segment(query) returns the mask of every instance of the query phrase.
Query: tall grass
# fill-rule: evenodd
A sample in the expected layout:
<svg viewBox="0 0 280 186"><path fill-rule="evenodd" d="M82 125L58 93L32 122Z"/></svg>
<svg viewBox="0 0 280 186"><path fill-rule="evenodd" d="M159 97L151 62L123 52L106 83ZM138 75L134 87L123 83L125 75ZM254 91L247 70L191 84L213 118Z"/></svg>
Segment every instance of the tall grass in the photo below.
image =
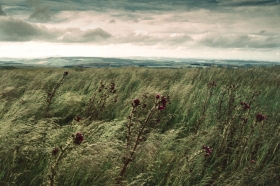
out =
<svg viewBox="0 0 280 186"><path fill-rule="evenodd" d="M145 94L151 97L160 94L169 95L171 104L167 107L161 121L144 137L148 138L137 146L135 159L127 166L126 173L123 177L126 185L260 185L280 185L280 179L280 133L280 68L223 69L219 68L199 69L153 69L129 67L116 69L85 69L79 72L68 68L69 75L57 91L50 110L50 117L45 117L46 104L44 99L47 90L53 88L64 73L65 69L24 69L0 70L0 185L48 185L52 154L53 147L64 146L69 138L78 131L84 134L84 142L72 149L59 165L55 181L57 185L114 185L123 165L122 158L126 146L127 118L131 110L131 102ZM90 100L100 86L100 81L109 86L112 81L116 86L117 103L108 99L101 117L89 119L84 114ZM211 97L207 88L207 84L214 81L218 85L213 87ZM262 121L257 121L256 117L258 113L268 117ZM210 155L205 155L204 145L209 147L212 151ZM250 109L244 109L240 102L250 103ZM80 115L82 119L79 123L73 119Z"/></svg>

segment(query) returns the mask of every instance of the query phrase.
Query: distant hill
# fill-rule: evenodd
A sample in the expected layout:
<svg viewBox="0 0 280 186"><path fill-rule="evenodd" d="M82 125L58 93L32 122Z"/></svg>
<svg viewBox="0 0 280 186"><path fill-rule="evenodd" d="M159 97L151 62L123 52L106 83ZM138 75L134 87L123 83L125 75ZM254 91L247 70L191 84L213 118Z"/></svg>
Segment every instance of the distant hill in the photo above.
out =
<svg viewBox="0 0 280 186"><path fill-rule="evenodd" d="M253 61L243 60L221 60L207 59L209 60L201 59L196 59L156 58L112 58L90 57L51 57L49 58L27 59L0 59L0 67L4 68L11 67L20 67L24 68L29 67L33 68L40 67L62 67L71 68L75 67L84 68L98 68L111 67L113 68L129 66L147 67L158 68L185 68L200 67L205 68L210 66L223 67L240 67L263 66L271 66L280 65L280 62Z"/></svg>

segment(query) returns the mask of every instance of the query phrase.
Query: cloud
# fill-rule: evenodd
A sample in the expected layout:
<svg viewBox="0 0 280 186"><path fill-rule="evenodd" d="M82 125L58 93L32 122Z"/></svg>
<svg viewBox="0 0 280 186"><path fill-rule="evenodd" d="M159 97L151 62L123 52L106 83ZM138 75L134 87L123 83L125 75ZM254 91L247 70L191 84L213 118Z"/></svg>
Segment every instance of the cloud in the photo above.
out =
<svg viewBox="0 0 280 186"><path fill-rule="evenodd" d="M215 0L222 5L226 5L239 6L250 6L267 5L274 4L278 1L274 0L230 0L232 1L224 0Z"/></svg>
<svg viewBox="0 0 280 186"><path fill-rule="evenodd" d="M39 25L28 23L22 20L9 17L0 17L0 41L13 41L11 42L20 41L45 41L50 42L71 43L78 42L82 43L97 42L101 42L112 36L110 34L100 28L92 29L82 30L78 28L62 28L58 29L56 28L48 29L47 27Z"/></svg>
<svg viewBox="0 0 280 186"><path fill-rule="evenodd" d="M33 11L31 15L30 16L31 19L37 19L35 20L45 21L49 20L51 16L50 8L51 7L47 5L43 5L40 0L28 0L27 2L29 6L31 6L33 9Z"/></svg>
<svg viewBox="0 0 280 186"><path fill-rule="evenodd" d="M270 5L277 4L277 0L171 0L136 0L138 1L132 0L71 0L71 5L70 3L66 4L66 1L62 2L67 5L61 7L64 10L75 10L73 9L93 10L101 12L107 11L109 12L113 10L118 10L132 12L154 12L154 13L158 12L181 11L186 11L204 9L212 10L214 9L218 10L222 7L234 6L247 6ZM85 5L87 6L80 6Z"/></svg>
<svg viewBox="0 0 280 186"><path fill-rule="evenodd" d="M66 29L58 30L58 33L59 31L61 35L62 36L58 37L57 41L71 43L82 43L97 42L101 42L111 37L111 34L108 33L100 28L92 29L90 29L83 31L77 28L70 28Z"/></svg>
<svg viewBox="0 0 280 186"><path fill-rule="evenodd" d="M238 34L223 34L223 35L219 33L210 33L205 35L202 39L200 39L198 43L207 46L211 47L224 48L275 48L279 47L280 40L280 36L279 35L269 36L256 35Z"/></svg>
<svg viewBox="0 0 280 186"><path fill-rule="evenodd" d="M193 41L192 37L191 37L186 34L180 34L176 33L170 34L162 34L164 35L153 34L146 31L141 30L137 30L132 33L120 36L116 36L108 40L112 43L119 44L131 44L141 46L145 46L143 45L150 46L154 45L161 46L169 47L180 46L185 45Z"/></svg>
<svg viewBox="0 0 280 186"><path fill-rule="evenodd" d="M2 9L2 5L0 5L0 16L6 16L6 14Z"/></svg>
<svg viewBox="0 0 280 186"><path fill-rule="evenodd" d="M53 36L47 32L46 28L37 26L23 21L18 19L14 19L10 17L4 17L0 18L0 41L30 41L35 39L38 40L47 40Z"/></svg>
<svg viewBox="0 0 280 186"><path fill-rule="evenodd" d="M111 23L116 23L116 20L114 19L112 19L108 22Z"/></svg>
<svg viewBox="0 0 280 186"><path fill-rule="evenodd" d="M105 12L105 11L109 12L113 10L117 10L133 12L157 12L164 11L185 10L205 8L208 9L216 5L216 1L214 0L171 0L173 1L167 0L136 0L138 1L132 0L72 0L70 1L60 1L61 6L59 6L59 10L94 10L100 12ZM53 2L55 1L45 0L47 2Z"/></svg>
<svg viewBox="0 0 280 186"><path fill-rule="evenodd" d="M152 0L148 3L144 0L140 0L135 2L131 0L115 1L109 0L105 1L89 0L88 2L84 1L76 0L71 11L66 11L56 12L56 6L68 4L64 1L63 2L52 1L43 1L51 5L54 15L50 21L39 24L30 23L31 20L27 18L29 14L28 12L25 22L21 19L10 18L0 20L0 41L40 41L56 43L85 43L108 44L130 44L136 46L153 46L166 48L186 47L195 46L193 47L208 46L214 48L250 48L254 49L259 48L275 48L279 47L279 30L277 26L279 14L277 6L246 6L229 8L222 5L230 5L229 1L221 0L208 0L194 1L176 0L172 1L164 0ZM46 13L42 9L50 9L38 0L28 0L30 6L34 7L34 19L38 19L45 20L50 18L50 12ZM162 3L157 6L166 7L165 11L144 11L149 5L151 10L158 2ZM239 4L253 2L249 0L233 0L231 4ZM83 11L94 5L98 8L102 5L99 11ZM199 9L190 8L188 11L183 11L185 6L194 7L199 7L200 2L203 8ZM204 8L205 4L218 5L216 9ZM266 4L271 1L258 1L256 2ZM5 5L5 11L12 15L7 7ZM182 9L177 9L175 8L182 5ZM35 13L38 6L38 14ZM39 12L43 12L40 18ZM131 5L131 9L127 8ZM80 8L75 9L76 6Z"/></svg>

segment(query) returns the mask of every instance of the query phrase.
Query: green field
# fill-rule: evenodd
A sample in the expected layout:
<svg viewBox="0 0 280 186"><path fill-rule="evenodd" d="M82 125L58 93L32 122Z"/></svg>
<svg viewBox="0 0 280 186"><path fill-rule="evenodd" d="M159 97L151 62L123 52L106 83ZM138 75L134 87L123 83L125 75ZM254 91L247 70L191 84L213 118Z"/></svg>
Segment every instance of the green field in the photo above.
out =
<svg viewBox="0 0 280 186"><path fill-rule="evenodd" d="M275 186L280 184L280 67L259 67L244 69L209 68L205 69L192 68L188 69L152 69L133 67L121 68L77 69L46 68L42 69L0 69L0 185L9 186L41 185L78 186L95 186L114 185L145 186L168 185L172 186L205 185ZM153 106L162 98L155 98L158 94L170 97L170 102L162 111ZM57 88L47 111L48 105L46 101L63 75L67 69L68 74ZM84 139L80 144L73 140L77 132L82 132ZM130 154L132 157L124 173L120 179L120 173ZM144 129L138 140L139 129L145 125ZM132 156L131 149L136 143L137 147ZM128 146L128 129L132 131L129 137L130 146ZM141 105L135 105L135 99L139 99ZM203 146L209 146L208 150L202 149ZM117 85L111 90L111 83ZM52 152L54 148L58 149L57 153ZM78 121L77 116L81 116L82 120Z"/></svg>

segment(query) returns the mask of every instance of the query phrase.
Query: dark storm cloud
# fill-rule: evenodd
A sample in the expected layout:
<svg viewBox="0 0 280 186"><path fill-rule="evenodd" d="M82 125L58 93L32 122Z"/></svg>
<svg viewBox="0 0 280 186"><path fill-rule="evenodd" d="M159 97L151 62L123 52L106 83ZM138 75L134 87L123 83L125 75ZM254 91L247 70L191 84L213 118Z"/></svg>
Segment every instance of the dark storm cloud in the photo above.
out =
<svg viewBox="0 0 280 186"><path fill-rule="evenodd" d="M35 25L30 24L21 20L15 19L8 17L3 17L5 18L0 18L0 41L30 41L34 39L40 39L38 40L47 39L47 40L52 36L47 33L43 27L39 27Z"/></svg>
<svg viewBox="0 0 280 186"><path fill-rule="evenodd" d="M46 21L50 19L51 16L50 7L51 6L42 4L41 0L28 0L27 2L29 6L31 6L33 10L32 15L31 13L30 18L34 18L34 19L42 21Z"/></svg>
<svg viewBox="0 0 280 186"><path fill-rule="evenodd" d="M0 5L0 16L6 16L6 14L2 9L2 5Z"/></svg>
<svg viewBox="0 0 280 186"><path fill-rule="evenodd" d="M35 24L29 23L19 19L15 19L10 17L4 17L0 19L0 41L23 41L45 41L50 42L73 43L100 43L108 41L107 43L132 43L138 45L157 45L155 44L174 45L183 44L193 40L190 36L184 34L169 36L160 37L147 34L139 33L133 33L119 37L113 37L112 35L100 28L82 30L78 28L55 28L49 29L43 26L39 26Z"/></svg>
<svg viewBox="0 0 280 186"><path fill-rule="evenodd" d="M47 20L51 15L51 11L55 12L65 10L75 10L80 11L87 10L102 11L117 10L132 11L130 12L139 11L155 12L162 11L171 11L199 9L207 9L219 11L221 7L226 6L226 7L230 6L234 7L239 6L250 6L271 5L280 4L275 0L136 0L138 1L132 0L59 0L61 1L53 0L27 0L28 4L33 7L33 11L31 17L38 19L42 19ZM26 6L26 0L2 0L4 4L9 5Z"/></svg>
<svg viewBox="0 0 280 186"><path fill-rule="evenodd" d="M277 0L230 0L232 1L226 0L217 0L217 3L221 4L219 5L232 6L260 6L269 5L273 5L277 4Z"/></svg>
<svg viewBox="0 0 280 186"><path fill-rule="evenodd" d="M49 29L43 26L38 26L34 24L28 23L22 20L9 17L2 17L0 20L0 41L11 41L15 42L16 41L43 41L67 43L72 42L88 43L91 42L101 42L108 38L112 36L100 28L84 30L77 28L53 29Z"/></svg>
<svg viewBox="0 0 280 186"><path fill-rule="evenodd" d="M38 41L72 43L86 43L88 42L110 44L111 43L116 44L129 43L137 45L145 45L184 46L190 43L215 48L275 48L279 47L279 31L276 30L276 25L279 15L277 7L280 3L275 0L174 0L71 0L46 0L42 1L38 0L28 0L27 2L22 0L3 0L4 5L14 4L14 7L21 7L29 5L28 14L33 19L40 21L49 21L46 27L29 23L31 20L26 19L27 22L17 19L10 18L5 20L0 20L0 41ZM9 9L5 7L5 12L10 15ZM5 14L0 6L0 14ZM110 32L109 33L100 28L95 27L101 27ZM144 31L140 33L134 33L138 30ZM94 25L91 27L86 24ZM72 28L78 24L79 26Z"/></svg>
<svg viewBox="0 0 280 186"><path fill-rule="evenodd" d="M279 35L269 36L265 36L255 35L255 36L244 34L224 34L222 35L218 33L210 33L212 34L207 34L204 38L199 41L200 44L205 45L210 47L227 48L275 48L279 47L280 40L280 36Z"/></svg>
<svg viewBox="0 0 280 186"><path fill-rule="evenodd" d="M117 10L132 11L130 12L139 11L149 12L170 11L190 10L197 9L207 9L219 11L220 8L224 6L226 7L230 6L234 7L238 6L242 7L243 6L254 6L269 5L273 5L278 4L276 0L136 0L138 1L132 0L66 0L61 2L65 5L62 8L73 10L73 9L80 10L91 10L100 11L113 10L113 9ZM54 0L51 2L55 2ZM85 5L87 6L80 6Z"/></svg>
<svg viewBox="0 0 280 186"><path fill-rule="evenodd" d="M130 11L166 11L180 9L184 8L188 9L199 8L210 8L211 6L216 4L216 0L162 0L136 0L138 1L132 0L101 0L103 1L97 0L73 0L69 1L66 1L70 4L71 3L75 3L78 8L79 4L84 4L88 5L87 9L101 10L114 9Z"/></svg>

